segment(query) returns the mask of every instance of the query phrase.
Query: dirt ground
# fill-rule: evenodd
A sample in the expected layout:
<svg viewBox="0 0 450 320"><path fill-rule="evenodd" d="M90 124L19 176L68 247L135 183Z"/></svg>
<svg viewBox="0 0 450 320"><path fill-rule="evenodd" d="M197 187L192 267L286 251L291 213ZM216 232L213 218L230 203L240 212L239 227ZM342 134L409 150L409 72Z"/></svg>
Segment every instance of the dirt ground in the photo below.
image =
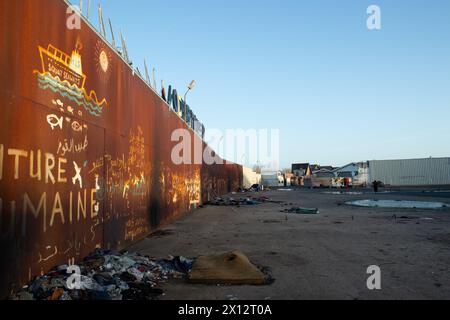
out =
<svg viewBox="0 0 450 320"><path fill-rule="evenodd" d="M151 236L133 246L130 250L158 258L180 255L190 257L222 253L237 249L245 253L253 262L270 268L276 281L266 286L237 286L191 285L182 280L171 281L161 286L165 293L162 299L191 299L195 300L212 299L238 300L319 299L450 299L450 208L434 210L365 208L347 206L343 202L359 199L394 199L436 201L450 203L450 192L430 192L410 191L376 194L366 190L363 195L329 194L330 190L313 190L297 189L290 191L268 191L260 194L285 204L269 203L254 206L228 207L207 206L169 226L158 236ZM382 289L374 291L367 290L367 267L377 264L381 269ZM319 215L286 214L279 211L293 206L316 207L320 209ZM259 194L250 193L243 195L238 194L231 197L259 196Z"/></svg>

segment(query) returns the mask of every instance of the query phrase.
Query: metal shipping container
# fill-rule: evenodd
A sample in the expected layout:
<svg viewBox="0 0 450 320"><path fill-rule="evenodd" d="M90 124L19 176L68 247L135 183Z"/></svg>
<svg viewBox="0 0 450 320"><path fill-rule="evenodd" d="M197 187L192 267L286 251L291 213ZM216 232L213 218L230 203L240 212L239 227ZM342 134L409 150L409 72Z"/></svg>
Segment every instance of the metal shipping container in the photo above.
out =
<svg viewBox="0 0 450 320"><path fill-rule="evenodd" d="M370 161L369 163L370 181L380 181L387 185L396 186L429 186L450 185L450 158L428 158L424 159L389 160L375 161Z"/></svg>

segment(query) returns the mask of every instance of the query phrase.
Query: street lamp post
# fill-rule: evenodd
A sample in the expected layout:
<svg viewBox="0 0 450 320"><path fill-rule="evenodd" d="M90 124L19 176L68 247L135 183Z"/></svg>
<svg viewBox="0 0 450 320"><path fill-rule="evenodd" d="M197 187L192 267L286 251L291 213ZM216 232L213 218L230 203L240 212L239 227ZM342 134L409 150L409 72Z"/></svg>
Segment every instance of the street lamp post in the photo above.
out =
<svg viewBox="0 0 450 320"><path fill-rule="evenodd" d="M189 84L187 88L188 88L188 89L184 97L184 100L186 104L186 99L187 95L189 92L190 91L196 86L196 80L192 80L190 84Z"/></svg>
<svg viewBox="0 0 450 320"><path fill-rule="evenodd" d="M187 96L190 91L196 86L196 80L192 80L190 84L189 84L187 88L188 88L188 89L185 94L184 97L185 110L186 112L187 104ZM184 118L185 122L187 120L186 117L186 113L185 116L185 120Z"/></svg>

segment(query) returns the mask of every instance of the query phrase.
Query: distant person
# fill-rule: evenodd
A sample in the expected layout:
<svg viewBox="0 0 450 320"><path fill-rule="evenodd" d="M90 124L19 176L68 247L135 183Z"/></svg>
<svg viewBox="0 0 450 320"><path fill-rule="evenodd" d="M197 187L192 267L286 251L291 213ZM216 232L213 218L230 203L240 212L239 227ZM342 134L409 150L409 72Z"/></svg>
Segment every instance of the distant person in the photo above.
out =
<svg viewBox="0 0 450 320"><path fill-rule="evenodd" d="M373 188L375 193L378 193L379 187L379 182L375 180L373 183Z"/></svg>

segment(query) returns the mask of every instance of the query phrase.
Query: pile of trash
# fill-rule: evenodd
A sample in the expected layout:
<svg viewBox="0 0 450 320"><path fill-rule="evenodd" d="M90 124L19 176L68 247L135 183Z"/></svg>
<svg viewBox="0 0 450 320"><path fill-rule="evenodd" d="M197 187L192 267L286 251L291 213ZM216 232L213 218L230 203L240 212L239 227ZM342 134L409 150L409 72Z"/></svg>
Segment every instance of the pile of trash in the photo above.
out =
<svg viewBox="0 0 450 320"><path fill-rule="evenodd" d="M97 250L86 258L77 266L60 265L47 274L36 278L10 298L14 300L154 300L164 293L156 287L159 283L171 279L187 279L195 260L183 257L171 257L167 259L156 260L143 256L126 252L119 253L105 250ZM79 269L73 273L74 267Z"/></svg>
<svg viewBox="0 0 450 320"><path fill-rule="evenodd" d="M280 212L285 213L304 214L306 215L311 214L319 214L319 209L317 208L307 208L295 207L291 207L293 208L281 210Z"/></svg>
<svg viewBox="0 0 450 320"><path fill-rule="evenodd" d="M264 203L272 202L273 203L282 203L279 201L274 201L269 198L265 196L260 196L258 197L239 198L227 197L217 197L212 201L208 204L210 205L217 206L235 206L254 205L258 205Z"/></svg>

